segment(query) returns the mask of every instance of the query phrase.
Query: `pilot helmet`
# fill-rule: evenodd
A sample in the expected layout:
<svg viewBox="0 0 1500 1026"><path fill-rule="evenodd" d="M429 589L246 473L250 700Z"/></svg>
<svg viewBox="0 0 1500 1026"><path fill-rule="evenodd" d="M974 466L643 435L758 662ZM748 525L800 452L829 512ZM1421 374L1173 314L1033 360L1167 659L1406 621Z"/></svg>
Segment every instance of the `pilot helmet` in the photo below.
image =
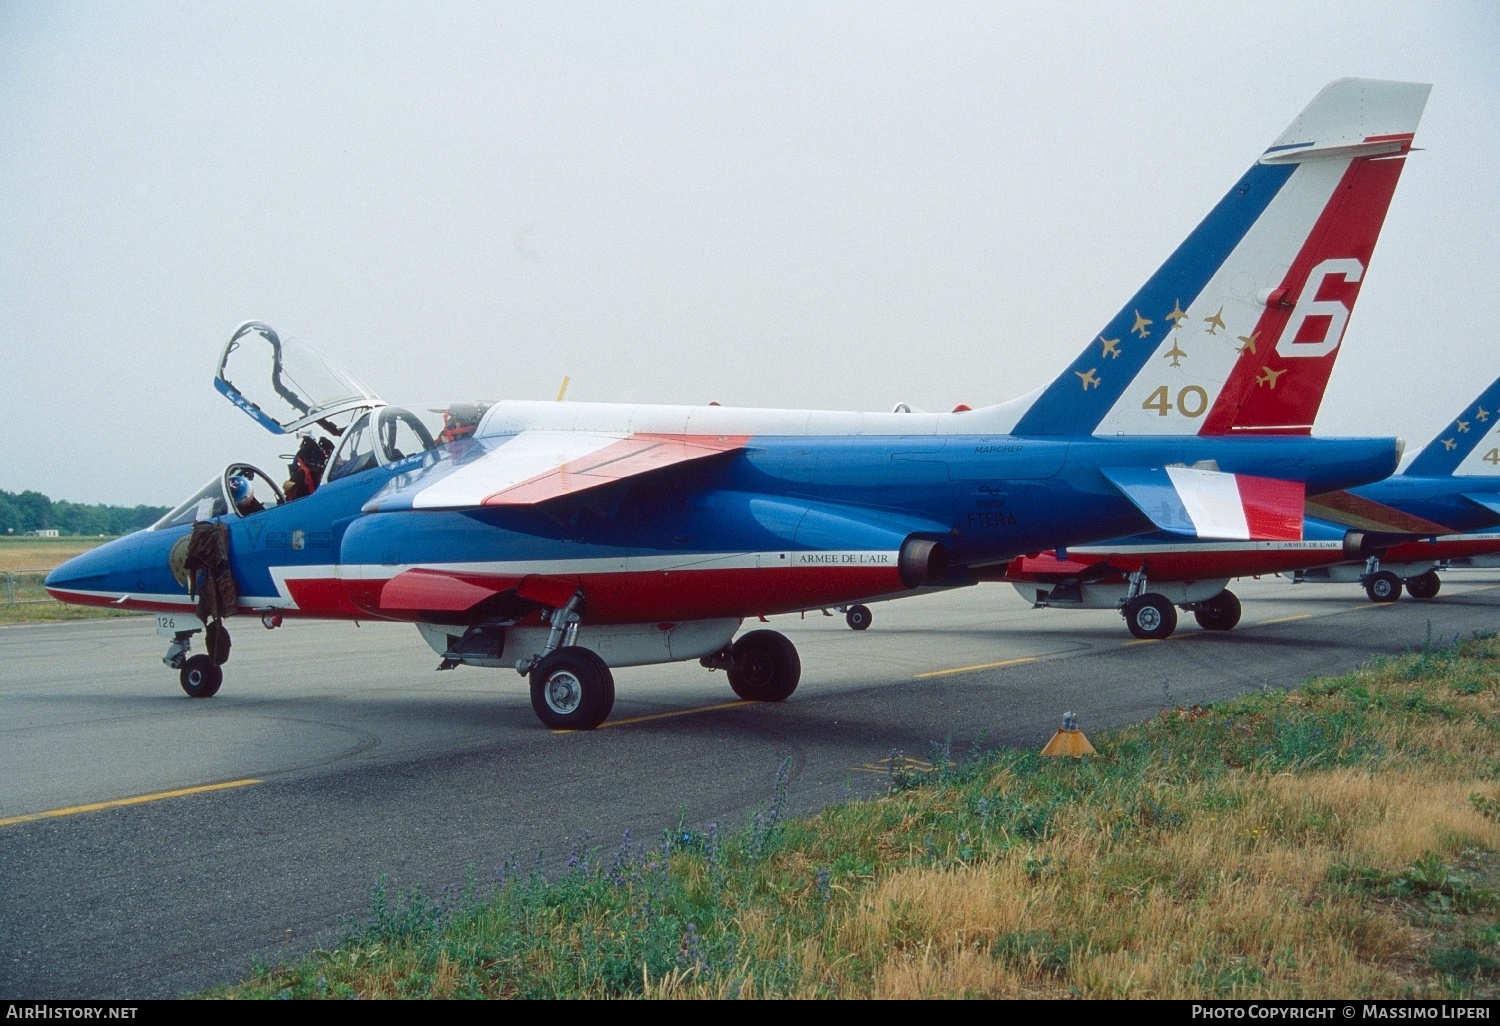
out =
<svg viewBox="0 0 1500 1026"><path fill-rule="evenodd" d="M228 481L230 496L237 505L243 503L251 497L252 491L251 483L246 477L237 474L229 477Z"/></svg>

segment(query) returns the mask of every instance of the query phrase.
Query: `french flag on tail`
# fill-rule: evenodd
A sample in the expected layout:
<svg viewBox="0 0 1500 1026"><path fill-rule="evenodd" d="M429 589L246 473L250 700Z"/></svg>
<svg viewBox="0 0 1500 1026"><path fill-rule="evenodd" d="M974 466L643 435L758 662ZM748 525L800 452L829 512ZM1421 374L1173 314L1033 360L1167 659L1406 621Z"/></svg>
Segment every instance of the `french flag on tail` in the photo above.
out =
<svg viewBox="0 0 1500 1026"><path fill-rule="evenodd" d="M1109 468L1102 471L1107 479L1161 530L1188 537L1219 540L1269 540L1296 541L1302 539L1305 492L1303 483L1183 467L1157 468Z"/></svg>
<svg viewBox="0 0 1500 1026"><path fill-rule="evenodd" d="M1201 223L1021 417L1013 432L1019 435L1206 435L1310 432L1431 87L1425 84L1343 78L1328 85L1243 175Z"/></svg>

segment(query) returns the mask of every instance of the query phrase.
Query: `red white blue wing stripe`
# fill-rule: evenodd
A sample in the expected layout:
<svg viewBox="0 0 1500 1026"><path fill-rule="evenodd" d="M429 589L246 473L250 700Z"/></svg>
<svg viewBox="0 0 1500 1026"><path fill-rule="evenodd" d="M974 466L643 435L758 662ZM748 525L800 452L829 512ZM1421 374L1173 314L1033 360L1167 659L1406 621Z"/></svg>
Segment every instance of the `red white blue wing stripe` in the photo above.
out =
<svg viewBox="0 0 1500 1026"><path fill-rule="evenodd" d="M1305 491L1301 483L1182 467L1161 468L1107 468L1101 472L1161 530L1190 537L1227 540L1301 540Z"/></svg>

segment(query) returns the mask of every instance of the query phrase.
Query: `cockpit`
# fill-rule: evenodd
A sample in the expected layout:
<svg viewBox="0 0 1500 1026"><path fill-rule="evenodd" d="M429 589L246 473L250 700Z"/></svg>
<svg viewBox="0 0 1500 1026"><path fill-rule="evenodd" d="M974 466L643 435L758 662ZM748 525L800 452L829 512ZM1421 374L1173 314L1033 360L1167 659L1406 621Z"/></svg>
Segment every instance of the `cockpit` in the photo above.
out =
<svg viewBox="0 0 1500 1026"><path fill-rule="evenodd" d="M296 452L284 455L288 472L281 480L248 463L233 463L153 526L153 531L225 516L245 517L312 494L320 486L376 468L409 461L474 435L491 402L467 402L394 407L326 359L315 349L295 339L284 339L268 324L252 321L240 325L223 351L214 383L217 390L269 432L297 440Z"/></svg>

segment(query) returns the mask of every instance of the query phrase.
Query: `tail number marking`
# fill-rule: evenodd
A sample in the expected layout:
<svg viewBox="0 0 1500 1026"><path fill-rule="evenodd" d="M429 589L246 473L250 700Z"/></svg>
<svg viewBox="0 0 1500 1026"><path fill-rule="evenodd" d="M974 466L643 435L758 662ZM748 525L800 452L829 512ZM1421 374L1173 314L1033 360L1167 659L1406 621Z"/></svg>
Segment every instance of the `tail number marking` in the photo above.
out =
<svg viewBox="0 0 1500 1026"><path fill-rule="evenodd" d="M1481 458L1482 460L1489 463L1493 466L1500 466L1500 448L1493 448Z"/></svg>
<svg viewBox="0 0 1500 1026"><path fill-rule="evenodd" d="M1359 260L1351 258L1335 258L1323 261L1312 269L1294 310L1277 343L1276 352L1284 358L1315 358L1328 355L1340 345L1350 312L1349 307L1340 300L1332 299L1318 300L1317 296L1328 277L1338 276L1350 284L1361 281L1364 267ZM1328 318L1322 338L1317 340L1296 341L1300 330L1309 318Z"/></svg>
<svg viewBox="0 0 1500 1026"><path fill-rule="evenodd" d="M1205 412L1209 405L1207 391L1198 385L1189 385L1182 388L1177 392L1175 409L1182 415L1189 418L1197 418ZM1174 408L1167 385L1160 385L1142 402L1142 409L1154 410L1163 418Z"/></svg>

